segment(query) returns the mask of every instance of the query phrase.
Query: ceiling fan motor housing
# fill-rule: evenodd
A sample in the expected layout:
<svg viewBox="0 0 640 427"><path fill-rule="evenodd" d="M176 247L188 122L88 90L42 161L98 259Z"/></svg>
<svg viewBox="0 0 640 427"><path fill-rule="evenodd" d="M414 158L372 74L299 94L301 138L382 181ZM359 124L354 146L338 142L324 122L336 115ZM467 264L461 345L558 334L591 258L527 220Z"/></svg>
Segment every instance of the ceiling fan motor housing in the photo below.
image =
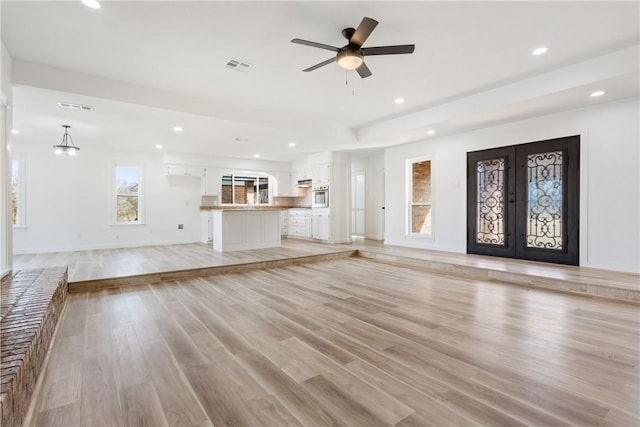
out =
<svg viewBox="0 0 640 427"><path fill-rule="evenodd" d="M344 28L341 33L346 39L350 41L352 37L356 30L354 28L348 27L350 28Z"/></svg>

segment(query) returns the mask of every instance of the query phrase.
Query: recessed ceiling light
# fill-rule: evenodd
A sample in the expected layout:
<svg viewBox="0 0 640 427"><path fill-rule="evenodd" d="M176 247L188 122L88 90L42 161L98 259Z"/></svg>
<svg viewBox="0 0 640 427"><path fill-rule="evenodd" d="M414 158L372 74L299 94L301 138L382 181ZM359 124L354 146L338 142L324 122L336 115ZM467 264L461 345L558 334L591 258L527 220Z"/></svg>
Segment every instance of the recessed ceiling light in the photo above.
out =
<svg viewBox="0 0 640 427"><path fill-rule="evenodd" d="M427 133L429 135L434 135L436 132L433 130L428 130Z"/></svg>
<svg viewBox="0 0 640 427"><path fill-rule="evenodd" d="M159 150L161 150L165 147L162 146L164 145L159 144L155 145L155 148Z"/></svg>
<svg viewBox="0 0 640 427"><path fill-rule="evenodd" d="M605 94L605 92L601 90L597 90L599 91L595 91L590 94L591 97L599 97Z"/></svg>
<svg viewBox="0 0 640 427"><path fill-rule="evenodd" d="M400 97L399 97L394 100L394 101L396 104L400 104L404 103L404 98Z"/></svg>
<svg viewBox="0 0 640 427"><path fill-rule="evenodd" d="M260 154L254 154L254 158L259 158L260 156Z"/></svg>
<svg viewBox="0 0 640 427"><path fill-rule="evenodd" d="M541 55L547 52L548 50L548 48L543 46L537 48L532 51L532 55L536 56Z"/></svg>
<svg viewBox="0 0 640 427"><path fill-rule="evenodd" d="M101 6L98 1L94 0L81 0L82 3L86 6L93 9L100 9L101 7Z"/></svg>
<svg viewBox="0 0 640 427"><path fill-rule="evenodd" d="M183 128L180 126L174 126L173 129L176 132L182 132Z"/></svg>
<svg viewBox="0 0 640 427"><path fill-rule="evenodd" d="M12 129L11 132L13 134L19 134L20 132L20 131L16 129Z"/></svg>
<svg viewBox="0 0 640 427"><path fill-rule="evenodd" d="M289 142L288 146L293 148L294 147L296 146L296 143L294 142Z"/></svg>

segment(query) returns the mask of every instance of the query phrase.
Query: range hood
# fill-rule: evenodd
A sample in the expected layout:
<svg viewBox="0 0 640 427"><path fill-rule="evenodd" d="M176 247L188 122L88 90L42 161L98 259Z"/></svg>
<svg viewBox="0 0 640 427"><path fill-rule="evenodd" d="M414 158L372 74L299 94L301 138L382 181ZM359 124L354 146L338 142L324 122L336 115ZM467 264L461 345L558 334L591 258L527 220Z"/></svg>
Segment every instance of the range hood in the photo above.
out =
<svg viewBox="0 0 640 427"><path fill-rule="evenodd" d="M310 179L305 179L301 180L298 180L296 187L299 188L308 188L312 186L312 180Z"/></svg>

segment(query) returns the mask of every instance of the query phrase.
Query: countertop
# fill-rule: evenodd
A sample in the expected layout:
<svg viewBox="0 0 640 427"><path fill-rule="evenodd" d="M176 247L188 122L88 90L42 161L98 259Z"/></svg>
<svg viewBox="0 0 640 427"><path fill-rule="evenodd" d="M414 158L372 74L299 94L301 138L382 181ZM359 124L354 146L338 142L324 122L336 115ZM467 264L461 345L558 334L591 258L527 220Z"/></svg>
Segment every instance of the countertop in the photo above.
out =
<svg viewBox="0 0 640 427"><path fill-rule="evenodd" d="M294 209L311 209L309 208L294 206L276 206L272 205L262 206L231 206L217 205L215 206L200 206L200 210L208 210L247 211L258 211L256 210L263 211L285 210Z"/></svg>

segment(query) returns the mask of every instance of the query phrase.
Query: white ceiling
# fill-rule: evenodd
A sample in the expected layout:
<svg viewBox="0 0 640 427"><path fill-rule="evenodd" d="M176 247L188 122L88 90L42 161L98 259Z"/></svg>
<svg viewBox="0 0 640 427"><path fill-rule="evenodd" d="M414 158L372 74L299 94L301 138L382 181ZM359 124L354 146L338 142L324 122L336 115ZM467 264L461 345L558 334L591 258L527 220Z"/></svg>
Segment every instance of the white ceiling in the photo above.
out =
<svg viewBox="0 0 640 427"><path fill-rule="evenodd" d="M484 125L638 94L637 67L623 66L574 84L569 81L550 90L531 84L536 76L547 76L549 81L557 81L553 73L584 63L578 74L594 68L593 59L628 47L637 56L639 33L639 2L191 2L103 1L101 10L91 10L77 1L53 2L15 2L2 0L2 39L14 61L14 125L21 130L19 138L61 138L60 124L68 123L78 144L106 144L149 150L159 143L173 151L251 157L256 153L273 160L291 160L302 154L331 149L365 149L425 138L424 130L438 125L438 136ZM289 43L296 37L338 46L345 44L339 30L348 26L356 27L364 15L381 21L364 46L415 43L415 54L365 58L374 75L365 80L332 64L307 74L300 70L329 58L332 52ZM474 99L484 99L474 111L430 119L429 112ZM54 105L58 100L95 106L92 112L66 111ZM518 84L531 86L523 96L512 99L498 90ZM241 73L224 68L231 57L251 63L251 70ZM588 99L589 90L608 82L613 86L601 100ZM549 46L548 54L532 57L531 50L541 45ZM170 128L179 123L185 131L176 135ZM403 105L392 102L398 96L406 98ZM408 127L398 130L394 123L410 123ZM286 145L292 140L298 144L294 150ZM488 103L486 93L496 94Z"/></svg>

